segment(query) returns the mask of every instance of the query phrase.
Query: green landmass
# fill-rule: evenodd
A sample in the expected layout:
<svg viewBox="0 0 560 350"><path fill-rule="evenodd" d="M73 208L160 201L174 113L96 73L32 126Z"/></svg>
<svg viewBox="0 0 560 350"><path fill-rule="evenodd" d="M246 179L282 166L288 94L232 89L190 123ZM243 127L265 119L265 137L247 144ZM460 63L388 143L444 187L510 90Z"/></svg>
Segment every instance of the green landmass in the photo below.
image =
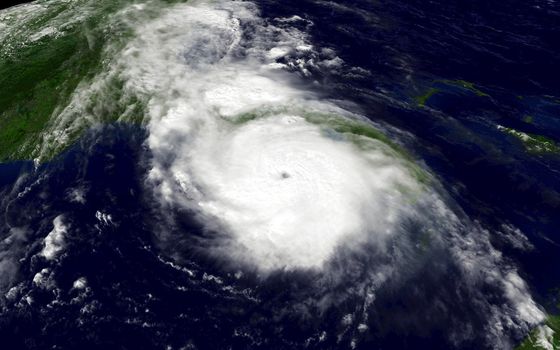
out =
<svg viewBox="0 0 560 350"><path fill-rule="evenodd" d="M257 119L282 114L300 115L308 122L320 126L327 135L334 133L354 144L361 149L365 150L374 149L380 150L395 157L403 159L403 164L408 167L412 174L421 183L429 183L431 178L428 173L416 164L414 158L402 147L394 142L384 133L368 123L339 115L305 110L299 108L280 107L264 108L243 113L233 117L223 118L225 120L235 125L243 124Z"/></svg>
<svg viewBox="0 0 560 350"><path fill-rule="evenodd" d="M259 118L263 118L275 115L290 113L294 115L300 115L307 121L313 124L319 125L342 134L352 134L378 140L396 149L400 147L395 144L383 133L372 126L360 121L347 118L339 115L317 112L312 112L297 108L278 107L272 108L263 108L243 113L231 118L223 118L234 125L243 124Z"/></svg>
<svg viewBox="0 0 560 350"><path fill-rule="evenodd" d="M560 146L551 139L541 135L525 133L514 129L502 126L498 126L498 129L516 138L521 141L525 148L529 153L538 154L553 153L560 154Z"/></svg>
<svg viewBox="0 0 560 350"><path fill-rule="evenodd" d="M362 149L368 149L373 147L380 150L380 145L385 145L381 149L395 157L404 159L404 165L408 167L413 176L421 183L427 184L431 178L423 169L416 164L411 154L402 147L394 142L382 132L373 126L360 121L350 119L338 116L333 116L320 113L302 113L307 121L321 126L329 130L332 130L342 135ZM371 140L379 142L373 146Z"/></svg>
<svg viewBox="0 0 560 350"><path fill-rule="evenodd" d="M461 87L474 93L478 96L481 97L486 97L490 96L477 88L476 87L474 83L463 80L442 80L439 82L441 82L448 85L457 86Z"/></svg>
<svg viewBox="0 0 560 350"><path fill-rule="evenodd" d="M243 124L256 119L282 114L288 114L299 115L309 122L335 131L342 134L352 134L378 140L389 145L394 148L399 148L386 135L374 127L363 122L338 115L325 113L307 111L299 108L277 107L272 108L263 108L243 113L231 118L223 118L235 125Z"/></svg>
<svg viewBox="0 0 560 350"><path fill-rule="evenodd" d="M25 48L12 57L0 61L0 160L29 158L41 139L40 135L45 128L56 108L68 102L71 95L82 80L88 78L90 73L98 66L101 49L98 44L90 48L87 41L82 33L74 32L55 39Z"/></svg>
<svg viewBox="0 0 560 350"><path fill-rule="evenodd" d="M43 134L53 115L69 102L72 95L80 83L86 82L91 79L99 69L102 56L103 42L103 33L96 31L103 13L111 11L121 1L115 1L112 5L109 1L99 2L97 9L98 13L86 15L83 20L72 24L59 23L71 20L62 16L82 9L85 14L87 1L78 1L73 4L62 2L41 2L37 3L46 7L45 11L36 16L24 17L20 29L15 22L12 29L3 39L0 54L0 161L33 158L37 153L44 136ZM56 34L39 36L36 40L31 40L41 30L50 30Z"/></svg>
<svg viewBox="0 0 560 350"><path fill-rule="evenodd" d="M480 97L489 97L489 95L477 88L474 83L463 80L437 80L433 82L436 84L458 87L468 91ZM414 97L419 107L424 107L430 98L435 95L444 91L444 89L432 86L424 94Z"/></svg>
<svg viewBox="0 0 560 350"><path fill-rule="evenodd" d="M514 349L516 350L549 350L551 344L553 350L560 349L560 315L548 314L546 320L543 325L540 326L531 331L529 335ZM558 303L558 298L560 298L560 294L558 294L558 287L551 292L557 296L552 300L552 304L556 303L556 309L560 309L560 303Z"/></svg>
<svg viewBox="0 0 560 350"><path fill-rule="evenodd" d="M553 349L560 349L560 316L549 315L544 325L533 330L522 343L515 348L517 350L548 350L547 344L551 344ZM547 343L542 343L545 339Z"/></svg>
<svg viewBox="0 0 560 350"><path fill-rule="evenodd" d="M135 97L124 95L123 82L114 77L105 77L103 82L95 81L106 70L112 56L122 48L133 34L129 21L136 14L127 6L135 3L131 0L76 0L72 1L40 0L32 4L0 11L0 112L0 162L25 159L49 160L71 145L86 129L98 123L107 123L116 121L139 122L143 120L144 104ZM157 15L156 10L142 12L144 17ZM87 90L88 94L79 95L82 90Z"/></svg>
<svg viewBox="0 0 560 350"><path fill-rule="evenodd" d="M430 98L434 95L440 92L441 92L441 90L437 88L433 88L432 86L426 93L415 98L419 106L423 107Z"/></svg>

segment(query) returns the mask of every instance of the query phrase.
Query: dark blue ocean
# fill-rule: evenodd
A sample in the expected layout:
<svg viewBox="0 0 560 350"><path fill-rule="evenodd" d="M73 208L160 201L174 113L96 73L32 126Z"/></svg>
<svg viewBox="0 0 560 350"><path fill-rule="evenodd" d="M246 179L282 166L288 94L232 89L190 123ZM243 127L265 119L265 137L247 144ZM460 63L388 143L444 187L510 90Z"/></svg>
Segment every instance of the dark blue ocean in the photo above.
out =
<svg viewBox="0 0 560 350"><path fill-rule="evenodd" d="M312 70L303 80L320 82L317 90L326 98L348 101L349 109L414 135L403 144L416 160L435 174L450 197L473 222L477 222L491 233L491 242L518 271L528 285L534 300L551 314L557 314L560 284L560 153L529 153L518 139L498 129L497 125L546 137L560 144L560 6L553 1L339 1L257 1L265 19L297 15L314 23L304 28L316 46L333 48L345 64L339 71ZM145 143L147 132L141 126L115 123L87 132L75 145L48 163L37 166L27 161L0 164L0 272L11 275L3 287L18 286L18 296L0 296L0 349L332 349L352 347L332 336L318 342L323 328L331 335L339 332L342 310L354 309L361 301L351 300L323 312L302 317L289 307L291 300L299 298L314 282L304 274L292 273L274 275L264 282L250 273L240 279L200 252L188 248L191 237L176 245L183 247L181 260L163 251L154 238L154 231L167 225L144 184L151 157ZM376 295L367 331L360 334L356 349L489 349L485 336L485 318L475 311L478 305L456 290L455 270L425 261L419 272L403 286L383 289ZM64 256L55 267L37 256L43 239L52 229L53 219L63 212L69 227ZM533 249L519 249L502 234L505 221L525 234ZM177 209L181 220L179 229L194 237L204 234L193 216ZM40 270L45 269L58 288L42 288L31 282ZM449 338L451 327L455 333L464 324L472 335L458 343ZM79 277L87 279L87 291L71 287ZM431 88L438 92L419 102ZM513 342L520 342L523 335L512 333ZM232 335L244 328L249 336ZM33 299L26 303L20 298L24 293ZM83 192L83 202L75 192L76 188ZM355 74L357 66L368 74ZM441 303L446 311L438 311L436 304Z"/></svg>

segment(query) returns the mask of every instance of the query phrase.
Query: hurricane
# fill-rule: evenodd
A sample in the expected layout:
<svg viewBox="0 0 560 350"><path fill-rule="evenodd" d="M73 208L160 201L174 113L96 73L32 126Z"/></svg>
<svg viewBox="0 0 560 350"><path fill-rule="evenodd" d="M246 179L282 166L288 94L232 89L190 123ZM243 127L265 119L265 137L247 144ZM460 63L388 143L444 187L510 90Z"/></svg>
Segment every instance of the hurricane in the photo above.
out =
<svg viewBox="0 0 560 350"><path fill-rule="evenodd" d="M78 70L52 83L58 97L41 132L22 142L12 155L29 154L30 164L18 165L18 175L1 187L2 239L0 246L1 335L12 330L7 320L44 306L43 319L55 319L59 309L79 318L80 334L99 334L91 344L114 346L100 326L114 323L146 329L146 342L134 348L370 348L374 345L404 348L512 348L531 333L546 350L555 346L546 308L538 302L516 259L494 237L501 233L518 250L528 252L535 248L521 231L504 222L500 230L476 216L457 195L458 190L417 147L423 137L386 118L386 109L369 107L358 99L332 93L335 79L363 79L374 85L378 77L348 62L345 45L331 46L313 36L317 23L307 14L270 13L277 2L227 1L128 1L106 2L50 0L0 10L0 36L2 59L15 61L20 50L77 36L69 47L75 60L66 60L61 71ZM468 83L441 83L482 98L489 96ZM439 86L420 99L419 106L445 121L444 113L426 105ZM44 332L29 348L55 343ZM343 4L329 4L330 11L346 13ZM395 96L382 100L404 109ZM412 71L400 60L408 82ZM493 126L493 132L508 133L508 128ZM82 344L73 340L62 349ZM382 20L366 17L369 24ZM73 80L78 71L85 78Z"/></svg>

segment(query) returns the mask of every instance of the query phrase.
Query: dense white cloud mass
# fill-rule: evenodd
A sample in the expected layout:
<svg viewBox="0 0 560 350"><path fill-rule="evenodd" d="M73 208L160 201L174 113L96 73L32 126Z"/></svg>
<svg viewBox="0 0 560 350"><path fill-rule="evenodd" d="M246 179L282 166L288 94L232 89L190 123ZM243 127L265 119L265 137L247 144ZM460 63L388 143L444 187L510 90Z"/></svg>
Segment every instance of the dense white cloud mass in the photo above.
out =
<svg viewBox="0 0 560 350"><path fill-rule="evenodd" d="M121 63L131 89L149 96L150 131L149 144L155 156L151 177L167 201L187 206L205 217L204 221L230 232L237 244L227 248L228 254L255 264L261 270L292 268L320 268L347 236L375 235L377 240L391 233L392 225L407 200L403 196L404 189L419 191L419 186L400 157L386 145L377 140L362 140L369 147L361 147L344 135L312 123L305 116L313 111L328 114L344 123L349 113L313 97L312 93L296 88L287 74L277 70L273 64L278 57L299 50L309 51L301 32L287 31L262 23L251 3L223 3L216 5L181 5L138 30L138 38L126 49ZM251 43L242 42L242 21L256 27ZM236 55L244 55L240 62Z"/></svg>
<svg viewBox="0 0 560 350"><path fill-rule="evenodd" d="M53 228L51 232L45 237L43 250L41 251L41 255L45 257L45 259L50 260L55 259L58 255L64 248L65 244L65 236L67 232L67 228L63 221L63 216L59 214L53 221Z"/></svg>
<svg viewBox="0 0 560 350"><path fill-rule="evenodd" d="M397 186L416 186L407 169L378 150L362 154L350 143L325 136L320 128L297 116L283 115L257 120L232 131L225 131L212 136L210 140L200 140L187 154L192 160L188 169L203 194L197 204L203 212L221 220L262 269L290 267L320 267L332 254L337 245L348 239L354 241L369 232L379 236L391 234L393 224L404 199ZM176 168L177 173L184 175L187 169ZM180 156L178 160L179 164L185 164L186 159Z"/></svg>
<svg viewBox="0 0 560 350"><path fill-rule="evenodd" d="M74 281L72 287L75 289L85 289L87 286L87 282L86 278L82 277L81 277Z"/></svg>

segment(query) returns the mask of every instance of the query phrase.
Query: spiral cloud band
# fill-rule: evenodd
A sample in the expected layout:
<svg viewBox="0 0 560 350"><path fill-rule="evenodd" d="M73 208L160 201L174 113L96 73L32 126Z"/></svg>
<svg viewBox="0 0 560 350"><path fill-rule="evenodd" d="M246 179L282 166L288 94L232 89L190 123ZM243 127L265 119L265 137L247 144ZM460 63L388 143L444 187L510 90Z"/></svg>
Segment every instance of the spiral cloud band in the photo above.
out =
<svg viewBox="0 0 560 350"><path fill-rule="evenodd" d="M310 24L298 17L263 20L253 3L221 1L211 2L192 1L185 4L176 4L153 15L141 5L134 5L119 13L115 22L126 24L129 17L133 38L121 47L107 47L112 52L109 69L101 73L91 85L77 92L72 103L57 119L59 127L73 122L72 113L83 110L84 96L103 94L105 84L113 80L123 81L124 100L133 98L142 104L148 132L149 168L146 185L173 226L177 215L194 216L206 233L198 242L203 252L234 269L247 269L264 278L274 273L303 272L321 276L312 299L319 309L353 296L363 301L362 313L356 317L367 323L367 309L384 283L412 274L433 250L439 253L434 258L458 271L457 283L487 316L491 341L502 347L504 329L527 330L544 319L544 315L532 299L526 285L517 272L492 246L485 231L448 203L436 179L412 161L396 140L386 137L388 128L342 108L337 101L324 100L296 77L309 75L310 69L335 69L344 63L332 49L314 47L300 28ZM157 227L156 236L169 247L192 232L177 230L181 238L168 234L167 227ZM495 287L504 302L490 301L481 290ZM304 309L314 302L304 301L299 308Z"/></svg>
<svg viewBox="0 0 560 350"><path fill-rule="evenodd" d="M377 235L391 234L390 222L394 221L400 201L404 200L397 189L398 184L414 186L414 181L403 166L377 149L363 154L347 141L333 139L323 134L319 128L296 116L276 116L248 123L227 134L218 135L213 141L204 140L192 150L199 156L194 159L190 168L195 174L205 193L210 193L197 203L204 212L221 219L262 268L303 267L318 267L327 260L338 243L345 239L354 239L348 235L364 234L373 227Z"/></svg>
<svg viewBox="0 0 560 350"><path fill-rule="evenodd" d="M341 52L317 43L334 42L342 49L357 46L325 38L330 32L311 37L324 13L305 12L310 3L322 9L333 9L336 19L362 10L331 1L288 3L263 1L264 9L249 1L211 0L170 1L166 0L102 1L92 0L40 0L0 12L0 41L9 42L0 52L14 52L26 46L31 54L47 49L55 55L59 44L73 55L57 70L64 71L60 87L39 83L51 95L64 95L37 139L23 145L36 161L36 173L23 175L0 202L6 210L7 236L0 244L0 287L18 317L29 318L23 310L38 310L38 325L58 324L64 304L76 312L80 330L108 329L106 320L132 326L130 334L151 334L163 347L178 334L218 335L234 347L279 348L364 348L380 340L424 347L421 340L444 341L448 347L510 349L529 333L538 337L545 348L552 335L542 308L536 303L508 247L525 251L534 242L501 217L493 230L467 214L446 190L458 184L445 182L421 162L422 154L409 153L413 145L441 145L429 136L431 119L422 122L420 137L396 127L358 102L334 99L344 84L351 84L350 97L384 98L379 105L399 112L398 124L408 121L399 114L441 118L427 104L419 114L399 88L381 93L386 81L393 73L375 71L380 65L351 66L360 60L350 49L345 63ZM387 62L397 59L413 84L420 75L396 49ZM371 28L339 22L335 33ZM375 10L367 11L362 18L385 25ZM75 148L50 165L38 166L69 147ZM173 342L168 348L190 348L194 343ZM440 165L448 159L432 155L429 163ZM113 271L96 277L98 266L106 266ZM77 308L77 294L87 297L83 308ZM66 68L77 62L79 76ZM291 17L273 17L279 10ZM25 295L39 295L32 303ZM87 268L83 276L75 266ZM357 41L372 34L366 30Z"/></svg>
<svg viewBox="0 0 560 350"><path fill-rule="evenodd" d="M352 137L304 118L312 111L326 113L341 124L359 123L337 115L337 108L325 102L310 102L311 94L291 86L288 77L274 68L272 57L278 58L279 47L267 47L276 43L266 40L243 53L248 56L242 63L236 62L235 56L241 33L240 20L259 21L251 16L249 5L233 3L224 9L210 9L205 6L187 6L150 24L158 29L143 28L139 34L138 50L131 49L125 60L133 63L129 79L135 87L150 93L156 92L153 103L149 142L152 149L162 159L172 159L169 168L157 163L152 172L153 179L162 181L160 185L167 198L185 204L229 232L237 243L236 247L248 254L232 254L242 256L262 270L290 268L321 268L344 238L373 235L377 239L390 234L399 211L405 204L404 189L419 191L419 186L397 152L381 141L362 136ZM297 51L302 36L282 32L278 29L262 28L263 35L283 33L283 52ZM163 66L173 72L169 75L151 70ZM232 18L231 11L242 18ZM193 27L209 28L203 32Z"/></svg>

